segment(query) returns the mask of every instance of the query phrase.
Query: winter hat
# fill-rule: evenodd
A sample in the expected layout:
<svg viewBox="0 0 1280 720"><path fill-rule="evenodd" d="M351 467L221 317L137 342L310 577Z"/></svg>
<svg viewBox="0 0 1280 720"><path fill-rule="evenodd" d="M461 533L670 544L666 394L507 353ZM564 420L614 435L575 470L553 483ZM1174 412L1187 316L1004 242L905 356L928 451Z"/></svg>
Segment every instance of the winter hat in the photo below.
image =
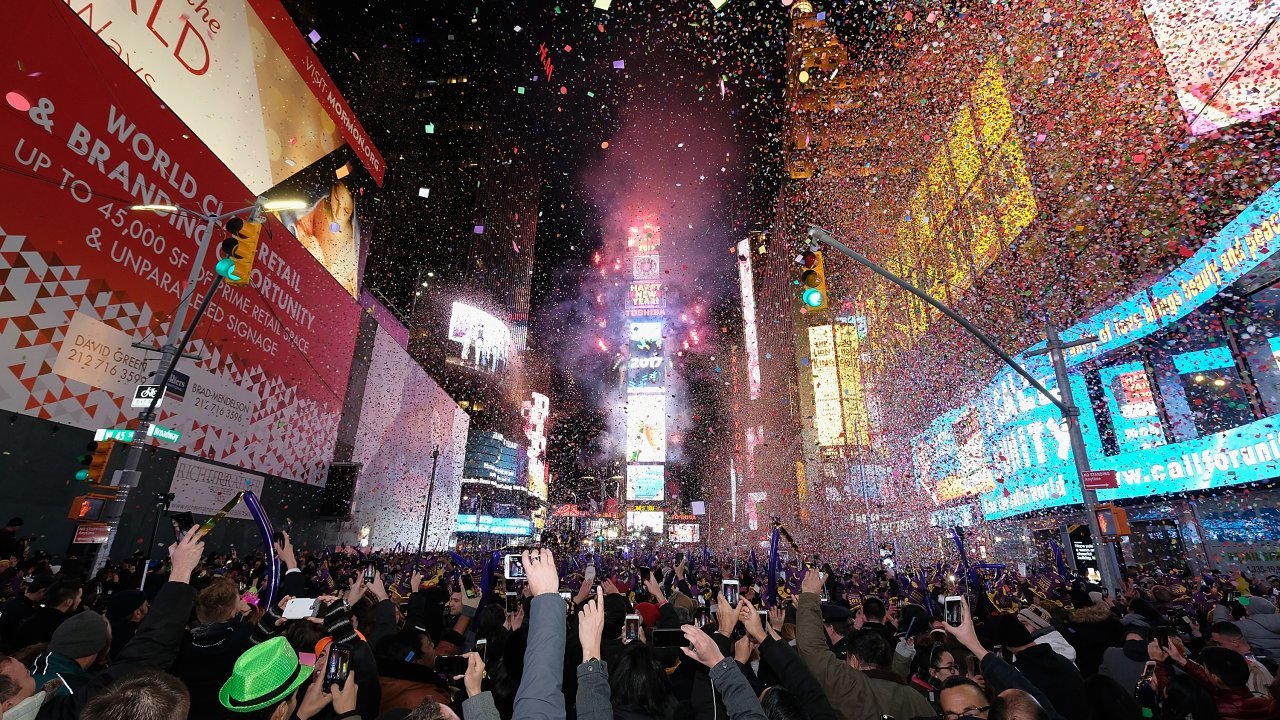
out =
<svg viewBox="0 0 1280 720"><path fill-rule="evenodd" d="M1032 644L1034 641L1030 633L1022 624L1014 614L998 614L991 616L989 621L998 644L1007 647L1014 648Z"/></svg>
<svg viewBox="0 0 1280 720"><path fill-rule="evenodd" d="M231 676L221 688L218 697L223 707L234 712L245 713L276 705L288 698L313 674L314 668L300 663L297 654L283 637L278 636L246 650L236 661Z"/></svg>
<svg viewBox="0 0 1280 720"><path fill-rule="evenodd" d="M651 628L656 626L658 622L660 614L658 606L652 603L642 602L635 605L636 614L640 615L643 625Z"/></svg>
<svg viewBox="0 0 1280 720"><path fill-rule="evenodd" d="M74 659L98 655L108 644L108 623L103 616L91 611L85 611L70 617L60 624L51 637L48 648L49 652L56 652Z"/></svg>
<svg viewBox="0 0 1280 720"><path fill-rule="evenodd" d="M1052 626L1048 619L1043 616L1041 609L1032 606L1021 609L1018 613L1019 617L1026 621L1036 630L1046 629Z"/></svg>
<svg viewBox="0 0 1280 720"><path fill-rule="evenodd" d="M106 615L109 619L119 621L127 619L132 613L140 608L147 600L146 594L139 590L128 589L115 592L111 596L106 609Z"/></svg>

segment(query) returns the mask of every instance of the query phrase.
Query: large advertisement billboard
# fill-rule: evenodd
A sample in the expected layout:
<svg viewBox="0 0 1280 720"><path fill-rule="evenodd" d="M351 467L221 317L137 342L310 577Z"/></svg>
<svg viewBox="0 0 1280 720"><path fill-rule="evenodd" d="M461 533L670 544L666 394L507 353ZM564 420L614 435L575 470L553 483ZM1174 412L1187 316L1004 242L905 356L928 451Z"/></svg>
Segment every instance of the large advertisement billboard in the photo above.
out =
<svg viewBox="0 0 1280 720"><path fill-rule="evenodd" d="M665 494L665 466L661 464L628 464L626 468L626 500L633 502L642 502L663 501Z"/></svg>
<svg viewBox="0 0 1280 720"><path fill-rule="evenodd" d="M427 496L431 496L431 519L428 529L427 548L444 548L456 524L467 444L470 418L385 330L377 327L352 455L353 461L362 464L352 511L356 526L370 527L370 543L377 547L389 547L397 543L416 546L421 535ZM437 448L441 451L434 468L434 484L432 452Z"/></svg>
<svg viewBox="0 0 1280 720"><path fill-rule="evenodd" d="M263 192L337 148L346 138L380 184L384 170L381 157L278 0L227 0L179 3L160 0L32 0L23 6L45 3L62 6L67 16L79 18L101 41L212 150L255 195Z"/></svg>
<svg viewBox="0 0 1280 720"><path fill-rule="evenodd" d="M631 463L664 463L666 459L666 394L633 394L628 396L626 411L627 439L627 460Z"/></svg>
<svg viewBox="0 0 1280 720"><path fill-rule="evenodd" d="M448 335L450 340L459 345L457 359L460 364L492 373L497 373L505 370L514 350L513 336L507 324L490 313L465 303L455 301L452 306Z"/></svg>
<svg viewBox="0 0 1280 720"><path fill-rule="evenodd" d="M0 7L0 21L11 35L6 52L23 61L0 68L0 82L11 95L0 111L0 137L22 172L0 173L0 191L11 200L0 209L0 266L3 272L0 403L5 409L87 429L120 427L137 412L128 407L134 389L157 369L158 352L134 348L134 343L157 348L169 334L174 310L184 296L197 302L212 282L213 254L207 257L195 288L185 283L208 229L199 215L246 207L255 197L216 157L190 138L188 130L62 2L32 2ZM176 450L259 472L321 484L334 446L354 348L359 307L277 220L270 220L263 229L249 286L221 287L186 350L200 358L179 364L190 381L182 399L167 400L159 411L158 423L182 432ZM176 203L191 213L130 212L131 204Z"/></svg>
<svg viewBox="0 0 1280 720"><path fill-rule="evenodd" d="M844 422L837 368L834 329L831 324L809 327L809 366L814 395L814 423L817 433L818 444L822 446L844 445Z"/></svg>

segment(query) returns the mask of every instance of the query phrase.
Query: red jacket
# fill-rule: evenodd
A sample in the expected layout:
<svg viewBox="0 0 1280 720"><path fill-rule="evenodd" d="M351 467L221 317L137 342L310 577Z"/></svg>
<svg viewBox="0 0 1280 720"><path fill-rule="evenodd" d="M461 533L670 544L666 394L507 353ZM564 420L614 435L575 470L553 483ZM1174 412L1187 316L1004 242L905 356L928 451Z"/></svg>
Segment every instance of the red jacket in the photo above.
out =
<svg viewBox="0 0 1280 720"><path fill-rule="evenodd" d="M1280 705L1272 695L1256 696L1246 689L1231 689L1223 687L1203 666L1189 659L1182 667L1197 682L1207 689L1214 700L1222 720L1280 720ZM1167 678L1165 666L1161 663L1157 668L1157 673L1164 676L1160 678L1162 685Z"/></svg>

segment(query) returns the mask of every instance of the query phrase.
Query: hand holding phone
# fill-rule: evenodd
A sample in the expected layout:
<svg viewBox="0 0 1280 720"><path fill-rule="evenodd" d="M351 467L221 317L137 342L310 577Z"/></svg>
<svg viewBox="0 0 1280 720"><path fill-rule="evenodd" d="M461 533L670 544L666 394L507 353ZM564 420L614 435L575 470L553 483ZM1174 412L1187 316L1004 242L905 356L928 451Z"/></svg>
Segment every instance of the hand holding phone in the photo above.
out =
<svg viewBox="0 0 1280 720"><path fill-rule="evenodd" d="M323 681L323 690L329 693L331 687L336 686L340 688L344 686L349 673L352 653L350 647L340 642L331 642L327 649L328 656Z"/></svg>
<svg viewBox="0 0 1280 720"><path fill-rule="evenodd" d="M285 620L294 620L314 617L318 608L319 602L317 598L294 598L288 601L288 602L283 610L282 615Z"/></svg>
<svg viewBox="0 0 1280 720"><path fill-rule="evenodd" d="M947 596L944 601L944 622L954 627L959 627L963 621L962 596Z"/></svg>

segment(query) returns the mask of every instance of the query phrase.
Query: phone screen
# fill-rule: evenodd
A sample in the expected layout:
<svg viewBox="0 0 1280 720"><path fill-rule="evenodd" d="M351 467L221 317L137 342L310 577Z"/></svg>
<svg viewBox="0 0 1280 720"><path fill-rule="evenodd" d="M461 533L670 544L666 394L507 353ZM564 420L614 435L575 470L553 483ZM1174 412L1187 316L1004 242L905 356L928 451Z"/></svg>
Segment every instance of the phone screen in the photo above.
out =
<svg viewBox="0 0 1280 720"><path fill-rule="evenodd" d="M649 580L651 575L651 568L643 566L638 567L640 578L642 582Z"/></svg>
<svg viewBox="0 0 1280 720"><path fill-rule="evenodd" d="M472 578L469 574L463 574L461 577L461 582L464 592L468 598L476 598L476 592Z"/></svg>
<svg viewBox="0 0 1280 720"><path fill-rule="evenodd" d="M637 615L627 615L625 622L624 639L627 643L639 639L639 630L641 618Z"/></svg>
<svg viewBox="0 0 1280 720"><path fill-rule="evenodd" d="M505 595L506 609L506 613L516 613L519 609L519 595L515 592L508 591Z"/></svg>
<svg viewBox="0 0 1280 720"><path fill-rule="evenodd" d="M350 670L351 649L340 643L332 642L328 649L328 658L324 678L324 688L327 692L333 684L341 687L345 682Z"/></svg>
<svg viewBox="0 0 1280 720"><path fill-rule="evenodd" d="M527 578L520 554L507 554L505 558L504 576L508 579L523 579Z"/></svg>
<svg viewBox="0 0 1280 720"><path fill-rule="evenodd" d="M652 645L655 647L689 647L689 642L683 631L677 628L657 628L652 631Z"/></svg>
<svg viewBox="0 0 1280 720"><path fill-rule="evenodd" d="M945 599L944 606L944 619L947 624L954 626L959 626L963 621L962 599L958 596L949 596Z"/></svg>
<svg viewBox="0 0 1280 720"><path fill-rule="evenodd" d="M739 583L735 581L726 580L722 582L721 591L725 601L732 605L737 605L739 597Z"/></svg>

